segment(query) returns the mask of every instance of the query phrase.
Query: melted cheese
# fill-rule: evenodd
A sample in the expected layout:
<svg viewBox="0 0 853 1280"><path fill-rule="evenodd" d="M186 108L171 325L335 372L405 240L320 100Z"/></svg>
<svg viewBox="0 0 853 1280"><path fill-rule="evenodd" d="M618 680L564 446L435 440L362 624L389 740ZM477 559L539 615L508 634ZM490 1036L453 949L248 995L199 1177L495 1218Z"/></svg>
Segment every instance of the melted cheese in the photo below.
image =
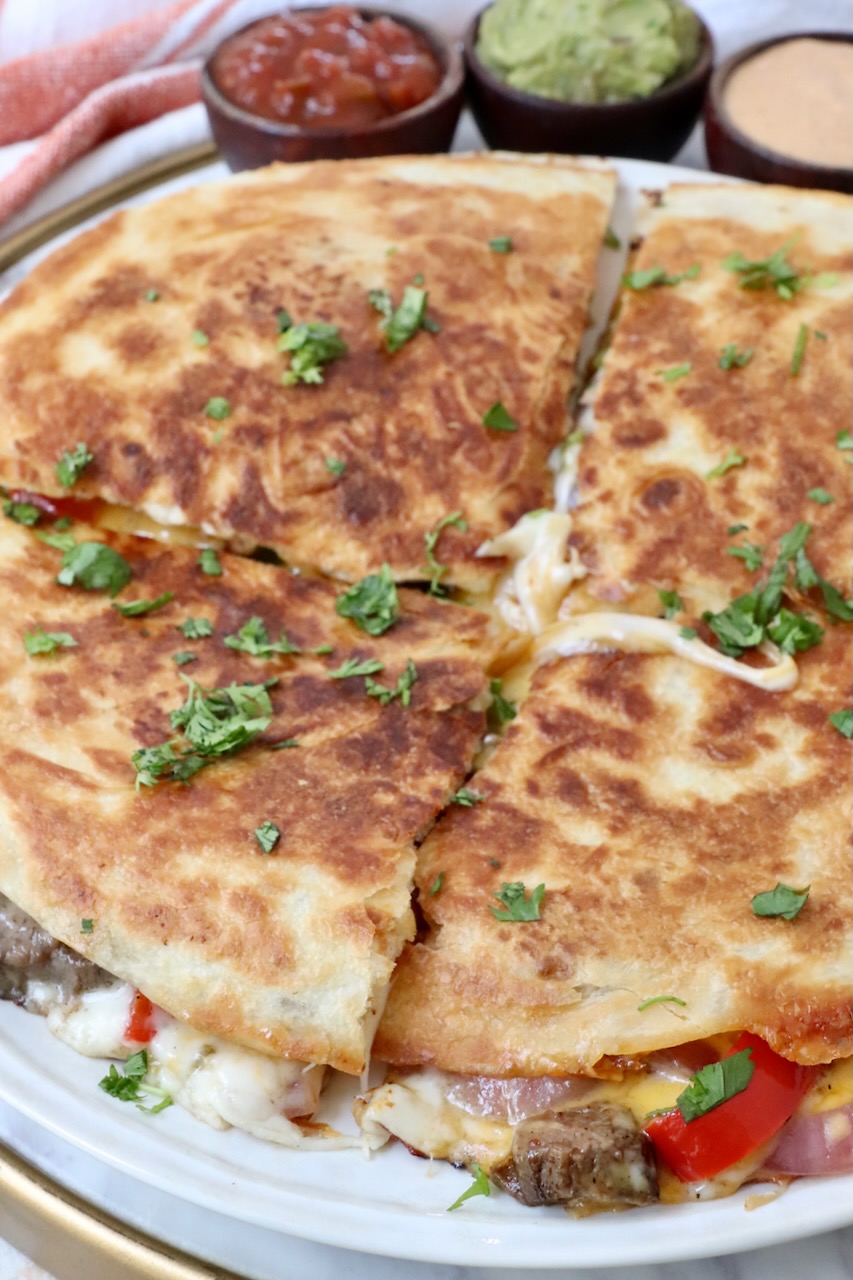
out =
<svg viewBox="0 0 853 1280"><path fill-rule="evenodd" d="M681 634L682 628L675 621L629 614L603 612L575 616L559 622L542 635L535 645L535 654L540 662L581 653L614 650L647 653L669 652L730 677L771 692L787 691L795 687L799 677L794 659L767 641L759 646L760 652L772 660L773 665L765 668L754 668L714 650L697 637L687 638Z"/></svg>
<svg viewBox="0 0 853 1280"><path fill-rule="evenodd" d="M510 529L483 544L476 553L480 556L500 556L509 558L514 565L501 580L495 593L494 602L500 617L515 631L537 635L556 620L559 607L570 585L587 574L575 548L568 547L572 518L565 512L542 511L526 514Z"/></svg>

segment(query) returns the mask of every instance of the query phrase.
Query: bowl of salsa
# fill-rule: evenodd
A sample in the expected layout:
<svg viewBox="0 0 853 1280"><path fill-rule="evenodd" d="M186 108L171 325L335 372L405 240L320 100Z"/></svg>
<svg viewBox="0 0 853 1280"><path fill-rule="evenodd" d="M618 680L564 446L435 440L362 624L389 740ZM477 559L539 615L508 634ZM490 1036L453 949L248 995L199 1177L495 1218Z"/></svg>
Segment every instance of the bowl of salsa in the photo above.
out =
<svg viewBox="0 0 853 1280"><path fill-rule="evenodd" d="M372 8L337 5L286 11L257 20L229 36L214 51L202 69L202 91L215 140L231 170L252 169L272 162L447 151L451 144L463 102L464 66L460 47L418 21Z"/></svg>

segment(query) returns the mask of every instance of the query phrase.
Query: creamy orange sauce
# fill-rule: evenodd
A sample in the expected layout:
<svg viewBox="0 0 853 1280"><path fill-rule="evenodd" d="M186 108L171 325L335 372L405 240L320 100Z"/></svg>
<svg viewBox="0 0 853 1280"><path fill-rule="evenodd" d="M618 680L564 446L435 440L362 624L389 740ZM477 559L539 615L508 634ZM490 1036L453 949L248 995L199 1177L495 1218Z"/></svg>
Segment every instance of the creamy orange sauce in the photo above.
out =
<svg viewBox="0 0 853 1280"><path fill-rule="evenodd" d="M725 87L724 104L732 123L743 133L766 148L801 161L833 167L853 167L853 46L850 42L800 38L790 40L767 49L742 64L732 74Z"/></svg>

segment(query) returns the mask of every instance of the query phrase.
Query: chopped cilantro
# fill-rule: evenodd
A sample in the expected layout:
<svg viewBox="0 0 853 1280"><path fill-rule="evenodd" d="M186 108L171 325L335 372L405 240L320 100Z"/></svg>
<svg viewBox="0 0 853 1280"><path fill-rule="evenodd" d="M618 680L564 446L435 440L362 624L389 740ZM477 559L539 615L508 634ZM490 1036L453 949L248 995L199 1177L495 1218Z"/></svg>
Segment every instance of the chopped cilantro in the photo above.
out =
<svg viewBox="0 0 853 1280"><path fill-rule="evenodd" d="M797 890L778 882L774 889L756 894L751 900L753 915L760 917L780 917L790 921L798 915L805 904L810 892L810 886L806 886L803 890Z"/></svg>
<svg viewBox="0 0 853 1280"><path fill-rule="evenodd" d="M448 1208L447 1212L456 1210L467 1200L476 1196L491 1196L491 1187L488 1177L477 1162L473 1162L471 1166L473 1181L472 1185L455 1200Z"/></svg>
<svg viewBox="0 0 853 1280"><path fill-rule="evenodd" d="M609 224L605 231L603 240L605 247L616 250L622 248L622 242L611 226Z"/></svg>
<svg viewBox="0 0 853 1280"><path fill-rule="evenodd" d="M270 750L278 750L294 748L299 745L299 740L295 738L288 738L270 744Z"/></svg>
<svg viewBox="0 0 853 1280"><path fill-rule="evenodd" d="M686 640L692 640L696 638L698 634L697 630L695 628L687 626L682 626L679 631L680 637Z"/></svg>
<svg viewBox="0 0 853 1280"><path fill-rule="evenodd" d="M84 542L70 546L64 550L62 566L56 580L59 585L68 586L79 585L88 590L106 590L113 597L132 579L132 568L122 556L106 544L95 542ZM54 535L58 538L68 539L69 535ZM46 542L50 535L45 535Z"/></svg>
<svg viewBox="0 0 853 1280"><path fill-rule="evenodd" d="M204 412L207 417L219 421L224 420L231 416L232 411L232 407L229 401L223 397L217 396L209 399L204 408Z"/></svg>
<svg viewBox="0 0 853 1280"><path fill-rule="evenodd" d="M490 910L498 921L527 922L540 919L540 908L545 892L545 884L539 884L526 898L524 882L503 883L500 893L494 895L507 910L503 910L490 906Z"/></svg>
<svg viewBox="0 0 853 1280"><path fill-rule="evenodd" d="M166 591L153 600L141 600L125 603L113 603L112 607L118 611L123 617L134 617L144 615L158 610L164 607L174 599L174 593Z"/></svg>
<svg viewBox="0 0 853 1280"><path fill-rule="evenodd" d="M37 525L43 514L40 508L33 504L25 502L17 502L10 499L3 502L3 513L10 519L20 524L30 527Z"/></svg>
<svg viewBox="0 0 853 1280"><path fill-rule="evenodd" d="M833 713L828 716L828 721L834 728L846 738L853 739L853 708L844 708Z"/></svg>
<svg viewBox="0 0 853 1280"><path fill-rule="evenodd" d="M74 485L85 468L94 460L94 456L89 450L85 443L79 442L72 451L64 450L56 465L55 471L59 484L68 489Z"/></svg>
<svg viewBox="0 0 853 1280"><path fill-rule="evenodd" d="M836 435L836 447L841 451L853 450L853 432L849 429L839 430Z"/></svg>
<svg viewBox="0 0 853 1280"><path fill-rule="evenodd" d="M732 448L728 452L725 458L719 463L705 474L705 479L711 479L718 478L723 476L732 469L745 465L748 460L748 458L741 454L737 448Z"/></svg>
<svg viewBox="0 0 853 1280"><path fill-rule="evenodd" d="M308 651L317 655L328 655L334 653L334 646L330 644L324 644Z"/></svg>
<svg viewBox="0 0 853 1280"><path fill-rule="evenodd" d="M456 511L440 519L433 530L424 533L424 542L428 565L432 575L428 590L430 595L444 595L444 589L441 585L441 579L447 571L447 566L440 564L435 556L435 549L441 534L444 529L451 525L463 532L467 531L468 526L462 515L462 511Z"/></svg>
<svg viewBox="0 0 853 1280"><path fill-rule="evenodd" d="M386 562L377 573L368 575L339 595L336 601L336 611L339 616L351 619L356 625L369 634L376 636L384 634L399 618L399 603L397 590L390 568Z"/></svg>
<svg viewBox="0 0 853 1280"><path fill-rule="evenodd" d="M327 673L330 679L344 679L356 676L367 676L375 674L384 670L384 663L374 658L362 660L354 657L345 660L343 664L335 670Z"/></svg>
<svg viewBox="0 0 853 1280"><path fill-rule="evenodd" d="M503 235L492 238L488 242L490 249L496 253L505 254L512 252L514 245L511 236Z"/></svg>
<svg viewBox="0 0 853 1280"><path fill-rule="evenodd" d="M148 1060L147 1051L143 1049L130 1056L124 1066L124 1074L120 1074L114 1064L110 1065L108 1075L99 1080L99 1087L111 1096L123 1101L130 1101L136 1103L138 1109L155 1115L174 1103L167 1091L144 1083L144 1079L148 1072ZM141 1101L144 1096L160 1097L160 1101L155 1106L144 1106Z"/></svg>
<svg viewBox="0 0 853 1280"><path fill-rule="evenodd" d="M221 576L223 572L217 551L213 548L203 548L200 553L198 564L202 572L209 576Z"/></svg>
<svg viewBox="0 0 853 1280"><path fill-rule="evenodd" d="M53 654L59 648L77 647L77 642L68 632L44 632L40 627L32 632L25 632L23 641L26 652L31 656L48 655Z"/></svg>
<svg viewBox="0 0 853 1280"><path fill-rule="evenodd" d="M278 641L272 642L265 624L259 616L252 616L236 633L224 637L225 646L235 650L242 651L256 657L267 658L277 655L287 655L301 652L298 646L291 643L286 634L282 631Z"/></svg>
<svg viewBox="0 0 853 1280"><path fill-rule="evenodd" d="M278 826L269 820L265 820L258 828L254 829L254 834L259 845L263 853L270 854L279 842L281 837L281 832Z"/></svg>
<svg viewBox="0 0 853 1280"><path fill-rule="evenodd" d="M658 371L662 381L669 383L680 379L690 373L692 369L692 362L684 362Z"/></svg>
<svg viewBox="0 0 853 1280"><path fill-rule="evenodd" d="M187 665L197 660L197 656L194 652L188 651L183 651L172 654L172 659L178 667Z"/></svg>
<svg viewBox="0 0 853 1280"><path fill-rule="evenodd" d="M505 432L515 432L519 429L517 424L501 401L497 401L482 415L482 423L488 428Z"/></svg>
<svg viewBox="0 0 853 1280"><path fill-rule="evenodd" d="M443 886L444 880L444 871L440 871L434 880L428 891L429 896L434 896L440 891Z"/></svg>
<svg viewBox="0 0 853 1280"><path fill-rule="evenodd" d="M370 303L383 316L379 326L385 331L385 343L387 351L392 354L396 352L416 335L421 328L437 330L427 317L428 292L412 285L405 287L402 300L396 309L388 291L383 289L371 290L368 296Z"/></svg>
<svg viewBox="0 0 853 1280"><path fill-rule="evenodd" d="M344 474L346 470L347 466L346 462L332 457L325 457L325 465L329 473L337 477Z"/></svg>
<svg viewBox="0 0 853 1280"><path fill-rule="evenodd" d="M684 603L677 591L673 590L658 590L658 597L665 610L665 619L671 619L677 614L684 611L685 607Z"/></svg>
<svg viewBox="0 0 853 1280"><path fill-rule="evenodd" d="M492 696L492 702L488 710L488 722L490 730L498 729L516 717L517 709L515 705L503 696L502 691L503 681L497 678L490 680L490 692Z"/></svg>
<svg viewBox="0 0 853 1280"><path fill-rule="evenodd" d="M461 787L451 798L451 803L455 803L463 807L472 807L485 799L485 793L480 793L472 790L466 787Z"/></svg>
<svg viewBox="0 0 853 1280"><path fill-rule="evenodd" d="M754 352L753 348L745 348L740 352L736 343L729 343L722 348L718 362L719 367L725 370L745 367L752 359Z"/></svg>
<svg viewBox="0 0 853 1280"><path fill-rule="evenodd" d="M703 1067L694 1075L686 1088L677 1098L676 1104L685 1122L690 1123L746 1089L754 1071L751 1047Z"/></svg>
<svg viewBox="0 0 853 1280"><path fill-rule="evenodd" d="M809 490L807 494L808 498L816 502L820 505L829 505L835 501L834 497L822 487L816 487Z"/></svg>
<svg viewBox="0 0 853 1280"><path fill-rule="evenodd" d="M744 523L738 523L728 527L726 531L728 536L733 536L741 532L748 531L749 525Z"/></svg>
<svg viewBox="0 0 853 1280"><path fill-rule="evenodd" d="M157 302L160 298L160 293L156 290L152 288L145 292L144 299L148 302Z"/></svg>
<svg viewBox="0 0 853 1280"><path fill-rule="evenodd" d="M194 345L199 348L204 348L208 346L210 340L208 335L203 331L198 329L194 329L191 334L191 340Z"/></svg>
<svg viewBox="0 0 853 1280"><path fill-rule="evenodd" d="M809 335L809 330L807 325L801 323L799 327L795 343L790 366L790 376L796 376L799 374L802 364Z"/></svg>
<svg viewBox="0 0 853 1280"><path fill-rule="evenodd" d="M276 313L276 318L279 334L285 333L293 326L293 322L292 318L287 310L283 308Z"/></svg>
<svg viewBox="0 0 853 1280"><path fill-rule="evenodd" d="M739 287L750 290L773 289L782 300L790 300L794 294L804 287L806 280L802 273L787 261L786 255L790 245L786 244L765 259L751 261L738 251L731 253L722 263L723 268L740 276Z"/></svg>
<svg viewBox="0 0 853 1280"><path fill-rule="evenodd" d="M663 1003L674 1003L680 1006L686 1006L687 1002L679 997L672 995L661 995L644 999L637 1007L637 1011L640 1012L652 1006Z"/></svg>
<svg viewBox="0 0 853 1280"><path fill-rule="evenodd" d="M323 384L324 380L322 366L348 353L347 343L340 337L340 331L338 326L320 322L309 322L292 326L282 333L278 341L278 350L290 354L290 369L283 374L282 381L286 386L301 382L311 385Z"/></svg>
<svg viewBox="0 0 853 1280"><path fill-rule="evenodd" d="M755 572L763 566L763 547L747 542L741 546L727 547L727 554L735 558L742 559L748 571Z"/></svg>
<svg viewBox="0 0 853 1280"><path fill-rule="evenodd" d="M183 622L177 625L177 627L187 639L197 639L206 638L212 635L214 631L213 625L207 618L201 617L198 618L190 617Z"/></svg>
<svg viewBox="0 0 853 1280"><path fill-rule="evenodd" d="M377 697L383 707L399 696L402 705L408 707L411 700L411 691L418 678L418 671L410 658L405 669L398 678L396 686L392 688L380 684L373 680L370 674L365 674L365 691L368 696Z"/></svg>
<svg viewBox="0 0 853 1280"><path fill-rule="evenodd" d="M92 934L94 929L93 920L90 918L83 918L80 923L81 925L81 933L86 934Z"/></svg>
<svg viewBox="0 0 853 1280"><path fill-rule="evenodd" d="M782 607L775 620L767 625L767 636L777 645L781 651L788 654L809 649L820 643L824 633L823 628L812 619L792 612Z"/></svg>
<svg viewBox="0 0 853 1280"><path fill-rule="evenodd" d="M693 264L685 271L679 274L673 275L668 274L663 267L657 265L648 269L628 272L622 278L622 282L625 287L634 291L641 291L654 287L679 285L682 281L696 278L700 273L700 264Z"/></svg>

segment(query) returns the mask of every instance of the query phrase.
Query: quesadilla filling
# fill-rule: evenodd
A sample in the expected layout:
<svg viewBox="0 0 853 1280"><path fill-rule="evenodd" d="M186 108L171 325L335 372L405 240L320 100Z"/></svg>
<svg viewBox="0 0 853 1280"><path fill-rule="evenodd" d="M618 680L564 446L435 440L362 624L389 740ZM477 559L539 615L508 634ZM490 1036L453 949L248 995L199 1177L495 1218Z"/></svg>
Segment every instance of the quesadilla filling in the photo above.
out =
<svg viewBox="0 0 853 1280"><path fill-rule="evenodd" d="M0 996L45 1017L53 1035L86 1056L127 1062L122 1073L114 1065L101 1083L107 1093L155 1112L174 1102L214 1129L238 1128L264 1140L295 1148L361 1146L361 1141L310 1121L319 1104L326 1068L265 1055L199 1032L155 1006L136 990L51 937L8 899L0 894Z"/></svg>

